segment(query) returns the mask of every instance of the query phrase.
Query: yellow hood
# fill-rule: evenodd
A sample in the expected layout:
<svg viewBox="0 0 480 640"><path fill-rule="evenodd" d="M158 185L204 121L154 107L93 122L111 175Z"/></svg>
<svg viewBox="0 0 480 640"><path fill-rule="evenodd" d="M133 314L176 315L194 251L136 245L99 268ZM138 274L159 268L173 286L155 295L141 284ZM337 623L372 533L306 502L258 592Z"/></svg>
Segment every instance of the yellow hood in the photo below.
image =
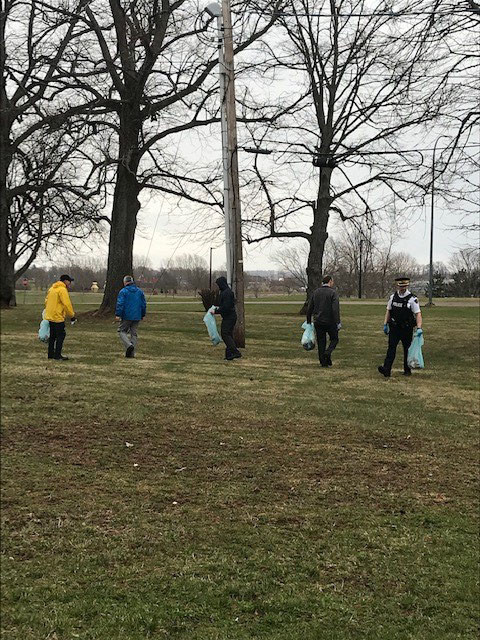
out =
<svg viewBox="0 0 480 640"><path fill-rule="evenodd" d="M52 322L64 322L67 317L69 318L74 317L75 313L71 302L67 287L64 282L58 281L53 284L48 291L45 301L45 319Z"/></svg>

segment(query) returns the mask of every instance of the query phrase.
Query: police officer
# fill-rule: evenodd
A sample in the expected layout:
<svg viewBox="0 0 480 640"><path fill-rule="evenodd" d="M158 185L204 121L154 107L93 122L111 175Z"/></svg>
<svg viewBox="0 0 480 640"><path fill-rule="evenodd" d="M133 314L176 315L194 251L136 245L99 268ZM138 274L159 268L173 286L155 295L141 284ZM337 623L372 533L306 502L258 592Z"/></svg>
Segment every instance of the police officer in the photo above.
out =
<svg viewBox="0 0 480 640"><path fill-rule="evenodd" d="M395 279L397 290L390 298L387 304L383 330L388 336L388 348L385 360L383 366L378 366L378 371L386 377L390 377L391 373L391 369L395 358L397 345L401 340L404 350L404 376L411 376L411 370L407 362L407 358L408 350L412 341L413 328L416 327L416 335L420 335L423 333L422 326L422 317L418 300L408 289L410 281L408 277L400 277Z"/></svg>

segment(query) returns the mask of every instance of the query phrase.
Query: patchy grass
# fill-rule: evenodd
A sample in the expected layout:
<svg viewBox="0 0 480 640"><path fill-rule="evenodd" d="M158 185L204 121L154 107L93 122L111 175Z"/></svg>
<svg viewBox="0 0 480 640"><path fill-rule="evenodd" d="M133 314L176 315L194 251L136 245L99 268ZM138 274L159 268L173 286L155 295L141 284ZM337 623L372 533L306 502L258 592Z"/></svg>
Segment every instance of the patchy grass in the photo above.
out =
<svg viewBox="0 0 480 640"><path fill-rule="evenodd" d="M40 308L33 303L2 314L3 509L2 518L3 637L14 640L141 640L146 638L314 640L469 639L478 638L478 309L439 307L424 310L426 369L405 380L400 374L400 358L392 379L384 380L376 371L387 346L381 330L385 305L343 305L341 340L331 369L319 369L315 353L304 352L299 345L301 319L290 304L258 304L247 307L248 346L241 361L224 362L222 349L210 347L200 308L188 303L155 306L140 329L139 355L135 360L124 359L112 320L83 317L77 326L69 329L64 351L73 358L68 362L47 362L45 347L36 340Z"/></svg>

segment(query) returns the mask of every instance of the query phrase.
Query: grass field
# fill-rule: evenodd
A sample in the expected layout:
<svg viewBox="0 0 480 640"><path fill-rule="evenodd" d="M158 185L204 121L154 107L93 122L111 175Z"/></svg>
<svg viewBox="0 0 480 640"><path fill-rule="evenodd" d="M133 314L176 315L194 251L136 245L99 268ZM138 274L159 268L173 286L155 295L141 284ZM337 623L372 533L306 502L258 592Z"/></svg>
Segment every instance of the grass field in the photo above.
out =
<svg viewBox="0 0 480 640"><path fill-rule="evenodd" d="M232 640L257 639L286 640L441 640L478 638L478 336L478 308L457 306L424 309L426 369L405 379L398 358L392 379L383 379L377 372L387 345L382 330L385 303L344 305L340 341L331 370L319 368L315 353L300 348L301 321L296 308L286 304L247 306L247 347L242 360L224 363L222 348L209 345L200 305L175 303L153 307L141 327L138 358L125 360L112 320L83 317L68 333L64 349L69 362L47 362L45 348L36 337L41 306L31 297L28 304L2 314L3 509L2 522L3 638L10 640L141 640L145 639Z"/></svg>

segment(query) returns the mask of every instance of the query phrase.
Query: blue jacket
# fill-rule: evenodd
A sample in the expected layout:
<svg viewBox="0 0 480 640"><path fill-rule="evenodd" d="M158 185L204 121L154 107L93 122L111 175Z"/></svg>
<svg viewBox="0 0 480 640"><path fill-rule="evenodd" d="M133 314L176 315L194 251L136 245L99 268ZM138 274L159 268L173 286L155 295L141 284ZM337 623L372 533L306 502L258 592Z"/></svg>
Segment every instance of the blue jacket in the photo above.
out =
<svg viewBox="0 0 480 640"><path fill-rule="evenodd" d="M134 284L129 284L121 289L118 295L117 300L115 314L123 320L138 321L144 317L146 313L146 300L143 291Z"/></svg>

